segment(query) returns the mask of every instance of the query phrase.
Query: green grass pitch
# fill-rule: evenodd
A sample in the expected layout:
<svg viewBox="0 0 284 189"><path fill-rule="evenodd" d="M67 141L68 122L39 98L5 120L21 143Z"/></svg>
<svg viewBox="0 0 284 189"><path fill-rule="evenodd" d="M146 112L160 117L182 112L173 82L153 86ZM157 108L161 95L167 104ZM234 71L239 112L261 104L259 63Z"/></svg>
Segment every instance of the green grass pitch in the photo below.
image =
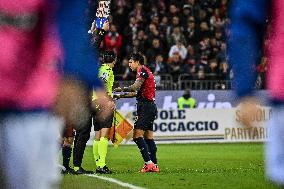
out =
<svg viewBox="0 0 284 189"><path fill-rule="evenodd" d="M265 179L263 155L263 144L257 143L241 143L238 144L162 144L158 145L158 160L161 173L137 173L143 164L142 159L138 150L135 145L121 146L116 150L110 145L107 158L108 166L115 172L107 176L133 185L150 189L203 189L275 189L279 188ZM83 175L65 175L62 181L61 188L64 189L116 189L125 188L116 184ZM92 147L87 147L84 157L83 164L83 168L95 170L95 164L93 160L92 151Z"/></svg>

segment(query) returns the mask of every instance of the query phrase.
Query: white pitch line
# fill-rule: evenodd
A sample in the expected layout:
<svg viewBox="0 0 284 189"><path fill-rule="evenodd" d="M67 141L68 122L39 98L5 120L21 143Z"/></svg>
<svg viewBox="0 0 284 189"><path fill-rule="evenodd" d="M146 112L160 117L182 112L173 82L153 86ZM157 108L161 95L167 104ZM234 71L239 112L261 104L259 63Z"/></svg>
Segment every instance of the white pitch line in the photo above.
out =
<svg viewBox="0 0 284 189"><path fill-rule="evenodd" d="M86 176L98 178L99 179L108 181L114 183L118 184L118 185L132 189L146 189L146 188L135 186L131 184L117 180L112 178L100 176L93 174L85 174Z"/></svg>

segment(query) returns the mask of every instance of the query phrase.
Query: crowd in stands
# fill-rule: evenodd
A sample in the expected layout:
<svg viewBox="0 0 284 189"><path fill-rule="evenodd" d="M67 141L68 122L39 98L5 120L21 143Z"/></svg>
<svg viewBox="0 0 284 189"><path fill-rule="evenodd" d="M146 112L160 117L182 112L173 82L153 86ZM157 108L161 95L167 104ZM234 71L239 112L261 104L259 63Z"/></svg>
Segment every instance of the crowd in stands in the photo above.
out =
<svg viewBox="0 0 284 189"><path fill-rule="evenodd" d="M228 17L227 13L228 1L224 0L147 0L131 0L113 0L112 5L110 30L106 36L103 44L105 49L113 50L117 53L120 60L116 71L123 75L123 79L131 80L135 77L128 67L127 56L133 52L140 52L144 54L147 60L147 64L156 76L167 73L172 75L175 82L180 74L190 74L193 79L229 79L230 75L230 70L226 58L226 27L228 23Z"/></svg>
<svg viewBox="0 0 284 189"><path fill-rule="evenodd" d="M185 78L192 80L228 80L232 79L233 75L227 60L226 45L227 27L229 23L228 16L228 8L229 0L128 0L112 0L110 22L110 30L106 35L102 47L108 50L114 50L118 55L118 62L114 72L122 76L118 79L127 80L134 80L135 74L128 68L128 56L134 52L139 52L145 55L147 65L155 75L158 81L160 75L169 74L174 82L178 81L179 77L184 74L189 74ZM263 80L267 69L265 58L262 61L256 68L259 73L256 87L261 89L265 86Z"/></svg>

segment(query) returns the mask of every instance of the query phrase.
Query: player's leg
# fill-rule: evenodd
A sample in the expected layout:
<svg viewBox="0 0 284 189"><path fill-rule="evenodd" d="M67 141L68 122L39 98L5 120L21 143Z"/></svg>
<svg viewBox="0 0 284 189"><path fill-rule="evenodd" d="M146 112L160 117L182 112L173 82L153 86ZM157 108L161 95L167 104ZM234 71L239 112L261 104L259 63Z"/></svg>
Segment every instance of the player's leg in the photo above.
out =
<svg viewBox="0 0 284 189"><path fill-rule="evenodd" d="M104 121L99 123L101 129L100 130L100 136L98 144L98 153L99 155L98 168L96 171L99 173L107 174L111 173L111 172L106 165L106 158L108 147L109 136L110 130L112 126L113 117L113 113L111 116Z"/></svg>
<svg viewBox="0 0 284 189"><path fill-rule="evenodd" d="M144 138L149 150L149 154L152 161L155 164L155 168L154 168L150 171L155 172L159 172L159 169L156 155L157 151L157 147L155 141L154 142L153 131L151 130L146 130L144 134Z"/></svg>
<svg viewBox="0 0 284 189"><path fill-rule="evenodd" d="M284 152L284 122L283 118L284 114L284 109L283 105L278 107L274 107L273 110L271 119L269 122L269 138L266 144L266 168L267 176L274 182L283 186L284 186L284 158L283 160Z"/></svg>
<svg viewBox="0 0 284 189"><path fill-rule="evenodd" d="M144 130L140 129L137 128L137 123L136 125L135 123L136 127L133 132L133 140L136 144L139 149L141 154L144 161L145 162L143 168L139 171L143 173L145 172L148 172L155 166L153 162L151 161L150 154L148 148L148 146L145 141L143 137L144 135Z"/></svg>
<svg viewBox="0 0 284 189"><path fill-rule="evenodd" d="M147 102L138 102L137 105L137 119L134 124L133 139L139 149L145 163L143 168L139 171L142 172L148 172L154 167L155 167L154 163L151 160L149 153L148 145L146 143L144 139L144 131L148 129L149 125L149 112L151 113L148 108L149 108Z"/></svg>
<svg viewBox="0 0 284 189"><path fill-rule="evenodd" d="M65 170L62 171L62 173L67 174L73 174L74 172L74 171L69 165L72 152L72 147L74 139L75 134L73 129L74 128L70 126L66 126L65 130L64 128L63 136L62 153L63 161L63 165L65 169Z"/></svg>
<svg viewBox="0 0 284 189"><path fill-rule="evenodd" d="M69 165L72 152L72 147L74 139L74 137L64 137L62 147L63 166L65 167L65 170L62 172L68 174L73 174L74 172L74 171Z"/></svg>
<svg viewBox="0 0 284 189"><path fill-rule="evenodd" d="M95 138L93 142L93 154L96 165L96 167L100 166L98 165L99 163L99 159L98 146L101 134L100 136L100 128L99 123L96 119L96 113L94 110L92 113L92 117L93 123L95 134Z"/></svg>
<svg viewBox="0 0 284 189"><path fill-rule="evenodd" d="M84 153L86 146L86 144L90 137L90 134L92 126L92 123L91 116L88 122L88 126L82 127L82 129L76 131L74 146L73 151L73 163L76 174L93 174L93 171L88 171L84 170L81 166Z"/></svg>
<svg viewBox="0 0 284 189"><path fill-rule="evenodd" d="M6 115L4 120L0 117L1 123L1 148L3 152L1 155L3 162L2 172L3 170L6 183L6 188L17 189L15 188L28 189L41 189L56 188L60 178L59 175L59 170L57 165L57 161L59 146L57 140L56 140L59 134L59 128L64 124L52 115L46 112L31 112L29 113L18 113Z"/></svg>
<svg viewBox="0 0 284 189"><path fill-rule="evenodd" d="M98 146L100 138L100 130L95 130L95 138L93 142L93 153L95 162L97 167L99 166L99 161L100 157L98 151Z"/></svg>

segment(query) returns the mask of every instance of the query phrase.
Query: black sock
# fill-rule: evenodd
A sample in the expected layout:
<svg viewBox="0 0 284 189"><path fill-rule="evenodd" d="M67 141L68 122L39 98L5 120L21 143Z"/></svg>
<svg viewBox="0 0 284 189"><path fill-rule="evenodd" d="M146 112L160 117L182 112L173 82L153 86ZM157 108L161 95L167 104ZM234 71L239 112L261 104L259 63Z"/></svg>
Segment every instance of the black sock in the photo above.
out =
<svg viewBox="0 0 284 189"><path fill-rule="evenodd" d="M153 163L156 164L157 164L157 160L156 156L157 148L155 143L153 139L145 139L145 141L148 146L149 151L150 153L150 157Z"/></svg>
<svg viewBox="0 0 284 189"><path fill-rule="evenodd" d="M62 148L63 163L63 165L65 168L69 168L69 164L71 156L72 151L71 147L65 146L63 147Z"/></svg>
<svg viewBox="0 0 284 189"><path fill-rule="evenodd" d="M149 154L148 148L146 143L144 139L141 137L137 138L133 139L133 140L137 145L140 150L142 156L145 162L147 162L151 160Z"/></svg>

